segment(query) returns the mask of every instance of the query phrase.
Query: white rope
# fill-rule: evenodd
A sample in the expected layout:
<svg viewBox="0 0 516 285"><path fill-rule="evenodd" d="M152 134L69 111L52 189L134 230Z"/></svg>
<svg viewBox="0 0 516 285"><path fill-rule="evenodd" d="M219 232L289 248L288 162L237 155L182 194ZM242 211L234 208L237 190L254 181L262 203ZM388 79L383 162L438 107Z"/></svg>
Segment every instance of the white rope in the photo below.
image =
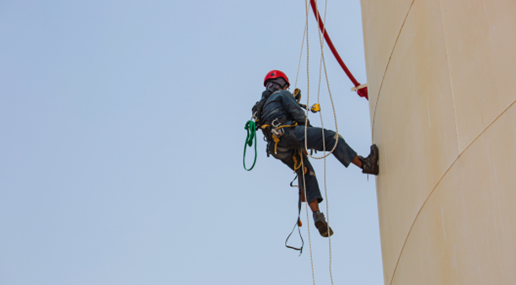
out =
<svg viewBox="0 0 516 285"><path fill-rule="evenodd" d="M337 130L337 122L333 100L331 97L331 93L329 85L328 75L327 75L325 62L324 57L324 52L323 48L324 44L324 40L322 38L324 34L324 30L321 32L319 28L319 36L321 47L321 56L319 69L319 73L318 94L317 102L320 103L320 97L321 75L321 68L324 63L324 70L326 78L328 89L332 103L333 110L335 119L336 128ZM326 151L324 130L322 112L319 112L321 122L322 134L323 138L324 170L324 182L325 194L327 217L327 228L328 234L330 231L330 218L329 203L326 177L327 179L326 162ZM331 283L332 285L334 284L332 270L332 257L331 236L328 236L329 250L329 271ZM327 7L327 0L325 0L325 7L323 23L326 23ZM315 1L316 6L317 8L317 1ZM334 147L336 149L337 142ZM338 142L338 135L336 138ZM326 25L323 26L326 27Z"/></svg>
<svg viewBox="0 0 516 285"><path fill-rule="evenodd" d="M328 90L332 106L334 116L336 133L335 136L335 143L331 151L326 155L325 132L323 122L322 112L320 110L320 114L323 148L323 157L314 157L308 153L307 139L307 135L309 96L309 85L310 81L309 74L309 46L308 23L308 19L309 9L307 0L305 0L306 16L305 32L307 43L307 105L305 124L305 150L307 155L315 159L324 159L324 183L326 204L327 216L327 232L330 233L330 222L329 205L326 176L327 171L326 168L326 157L333 153L337 146L339 137L338 132L338 126L335 108L331 92L324 55L324 42L323 38L324 30L322 31L318 30L321 52L321 56L319 68L319 76L317 102L319 105L320 101L320 92L322 68L324 65L324 71ZM332 259L331 236L328 236L329 242L329 271L331 283L333 285L334 284L332 272ZM312 272L313 283L315 284L311 243L310 232L308 227ZM307 197L306 192L306 185L304 173L304 161L302 158L303 186L304 196ZM326 21L327 9L327 0L325 0L325 7L323 23ZM307 216L307 221L309 220L308 207L309 202L307 198L307 204L306 208ZM319 21L319 13L317 13L317 25ZM298 65L298 75L299 73L301 59ZM303 46L302 45L300 58L302 55ZM315 1L315 5L317 8L317 1ZM297 74L296 76L296 87L297 85Z"/></svg>
<svg viewBox="0 0 516 285"><path fill-rule="evenodd" d="M307 33L308 25L308 21L306 21L305 25L302 39L301 50L299 58L297 71L296 78L294 86L294 89L298 88L297 87L298 78L299 74L302 57L304 45L305 35Z"/></svg>
<svg viewBox="0 0 516 285"><path fill-rule="evenodd" d="M308 198L306 191L305 170L304 163L303 154L302 152L300 153L302 166L301 172L303 177L303 189L305 197L306 203L305 207L307 216L307 225L309 244L310 254L311 266L313 285L315 285L315 275L313 261L313 256L311 243L311 239L309 221L309 213L308 209L309 203L307 198ZM307 57L307 77L309 74L308 66L309 52L309 32L308 34L309 28L309 8L307 0L305 0L306 22L305 20L306 43L307 47L306 51ZM309 91L309 80L307 80L307 96ZM298 67L298 74L299 72L299 65ZM305 135L305 142L306 140L306 134ZM306 126L304 131L306 132ZM305 121L305 126L307 124ZM305 119L308 120L308 117ZM307 109L308 111L308 104Z"/></svg>
<svg viewBox="0 0 516 285"><path fill-rule="evenodd" d="M309 203L307 199L306 185L305 178L305 174L304 169L305 171L303 156L302 152L301 154L301 164L302 168L301 170L303 177L303 188L304 196L306 201L305 206L307 218L307 225L308 237L310 253L312 276L313 284L315 285L315 277L314 266L312 248L311 243L311 239L309 217L309 212L308 207L309 209Z"/></svg>
<svg viewBox="0 0 516 285"><path fill-rule="evenodd" d="M324 68L326 81L333 111L336 131L335 137L336 141L332 149L329 153L324 155L321 157L315 157L309 154L308 154L311 158L318 159L323 159L329 156L337 148L339 134L338 133L338 126L336 113L333 98L331 92L324 55L324 51L323 47L324 45L324 41L320 29L318 29L319 33L319 38L321 49L321 58ZM309 104L309 86L308 59L309 61L308 50L309 43L308 40L308 34L307 37L307 79L308 83L307 98L307 107ZM308 106L306 112L305 127L305 149L308 153L307 141L306 136L307 138L307 130L308 116L309 112L308 112ZM325 142L324 127L321 123L323 142L323 150L325 153ZM325 9L325 17L326 15L326 7ZM319 94L318 96L318 104L319 102ZM322 111L320 115L322 119ZM316 5L317 8L317 1L315 1ZM317 23L319 20L317 17ZM320 86L320 80L319 83Z"/></svg>

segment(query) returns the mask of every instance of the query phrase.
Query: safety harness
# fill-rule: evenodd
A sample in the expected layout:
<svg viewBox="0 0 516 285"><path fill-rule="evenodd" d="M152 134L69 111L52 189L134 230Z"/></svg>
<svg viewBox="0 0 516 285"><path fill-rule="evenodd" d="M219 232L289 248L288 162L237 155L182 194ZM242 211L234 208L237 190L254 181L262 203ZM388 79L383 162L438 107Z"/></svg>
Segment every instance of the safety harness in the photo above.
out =
<svg viewBox="0 0 516 285"><path fill-rule="evenodd" d="M274 153L277 154L277 146L280 140L280 137L286 132L282 129L285 128L290 127L294 127L298 125L296 121L294 124L287 125L283 125L282 121L285 121L285 119L276 118L269 124L263 124L261 127L262 131L263 129L265 134L270 132L270 136L271 136L274 142Z"/></svg>

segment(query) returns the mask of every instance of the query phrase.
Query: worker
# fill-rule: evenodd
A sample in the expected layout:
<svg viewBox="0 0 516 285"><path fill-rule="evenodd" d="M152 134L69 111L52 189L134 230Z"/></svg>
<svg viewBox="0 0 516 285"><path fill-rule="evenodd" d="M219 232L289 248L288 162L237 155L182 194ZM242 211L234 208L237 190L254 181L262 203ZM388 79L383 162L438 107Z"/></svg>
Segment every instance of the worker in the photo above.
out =
<svg viewBox="0 0 516 285"><path fill-rule="evenodd" d="M307 157L305 146L305 138L308 149L319 151L325 150L330 151L339 140L333 154L346 168L351 163L362 169L362 173L378 175L379 169L378 161L379 155L377 146L373 144L370 148L370 153L366 158L359 156L345 141L343 137L330 130L324 129L324 140L325 144L323 147L322 128L314 127L309 123L305 126L306 117L305 112L293 95L287 89L290 85L288 78L284 73L278 70L272 70L265 75L264 84L266 89L262 94L261 100L255 104L252 111L257 123L257 128L261 129L267 141L267 155L271 154L297 173L299 179L300 199L308 202L313 214L315 226L323 237L331 236L334 232L327 223L324 215L320 210L318 204L323 201L314 170ZM306 198L303 194L304 190L303 185L306 185ZM300 167L302 159L304 170Z"/></svg>

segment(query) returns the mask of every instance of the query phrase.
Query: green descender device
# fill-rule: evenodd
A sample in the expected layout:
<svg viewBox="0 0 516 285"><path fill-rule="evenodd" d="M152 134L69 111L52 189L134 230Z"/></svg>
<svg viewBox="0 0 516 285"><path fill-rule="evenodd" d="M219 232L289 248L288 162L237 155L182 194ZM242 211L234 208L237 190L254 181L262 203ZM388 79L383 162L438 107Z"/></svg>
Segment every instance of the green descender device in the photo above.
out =
<svg viewBox="0 0 516 285"><path fill-rule="evenodd" d="M249 171L253 169L256 163L257 157L257 144L256 129L256 125L254 121L252 120L248 120L244 128L247 130L247 135L244 147L243 160L243 166L246 171ZM252 147L253 143L253 138L254 140L254 146L255 154L254 161L252 165L249 169L246 166L246 151L248 147Z"/></svg>

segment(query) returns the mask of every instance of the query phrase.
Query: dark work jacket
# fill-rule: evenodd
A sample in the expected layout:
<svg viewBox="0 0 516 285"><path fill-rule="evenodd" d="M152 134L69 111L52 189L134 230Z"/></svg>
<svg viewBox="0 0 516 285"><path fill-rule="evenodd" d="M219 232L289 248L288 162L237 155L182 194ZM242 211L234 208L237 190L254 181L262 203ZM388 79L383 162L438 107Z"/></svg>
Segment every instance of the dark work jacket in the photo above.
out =
<svg viewBox="0 0 516 285"><path fill-rule="evenodd" d="M269 123L277 118L282 119L286 122L296 122L301 125L304 125L306 117L305 114L305 110L301 108L290 92L286 90L278 90L271 94L266 102L263 108L261 117L261 121L265 123Z"/></svg>

